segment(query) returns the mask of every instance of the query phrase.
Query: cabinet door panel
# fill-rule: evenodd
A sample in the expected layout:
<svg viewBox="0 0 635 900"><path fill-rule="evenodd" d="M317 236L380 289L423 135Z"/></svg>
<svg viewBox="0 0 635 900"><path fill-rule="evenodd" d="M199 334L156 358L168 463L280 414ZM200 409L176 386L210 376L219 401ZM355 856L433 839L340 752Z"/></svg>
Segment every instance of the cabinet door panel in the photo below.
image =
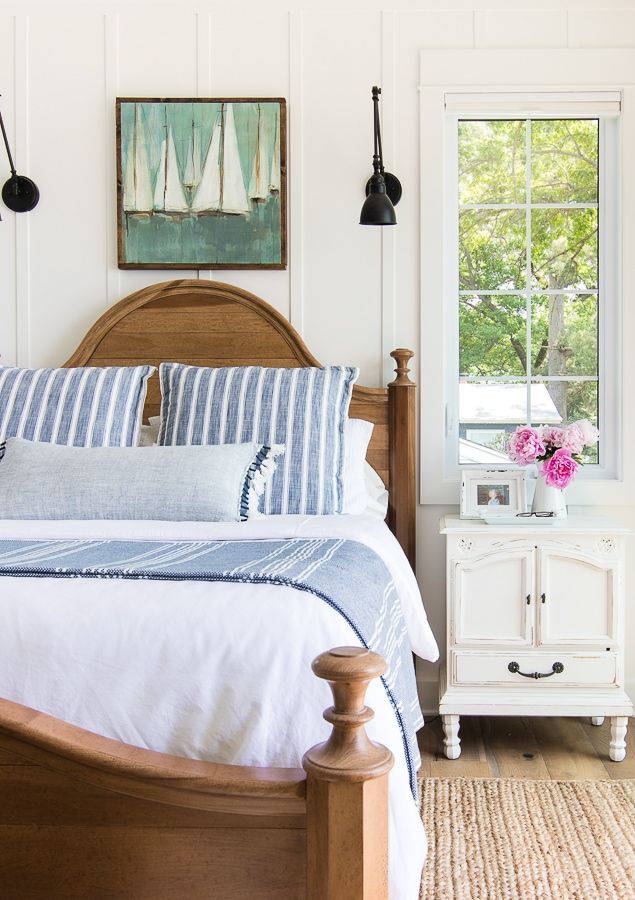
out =
<svg viewBox="0 0 635 900"><path fill-rule="evenodd" d="M532 643L533 587L534 556L532 550L491 552L481 558L456 562L453 573L455 596L453 630L455 644L483 643L494 644L501 643L527 645Z"/></svg>
<svg viewBox="0 0 635 900"><path fill-rule="evenodd" d="M616 568L613 562L602 562L563 550L540 550L540 581L539 590L544 601L539 603L538 644L604 644L608 646L615 641L615 590Z"/></svg>

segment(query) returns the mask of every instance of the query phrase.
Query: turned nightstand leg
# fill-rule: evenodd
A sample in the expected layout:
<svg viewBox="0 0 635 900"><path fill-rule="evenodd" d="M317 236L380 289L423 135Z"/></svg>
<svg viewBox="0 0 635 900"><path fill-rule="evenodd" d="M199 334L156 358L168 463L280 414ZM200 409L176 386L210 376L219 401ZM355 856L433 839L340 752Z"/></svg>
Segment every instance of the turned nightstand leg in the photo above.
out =
<svg viewBox="0 0 635 900"><path fill-rule="evenodd" d="M459 715L442 715L443 728L445 737L444 740L445 754L448 759L455 759L459 757L461 752L459 735Z"/></svg>
<svg viewBox="0 0 635 900"><path fill-rule="evenodd" d="M611 717L611 738L609 750L610 759L617 762L623 761L626 755L626 737L628 722L628 717L624 716Z"/></svg>
<svg viewBox="0 0 635 900"><path fill-rule="evenodd" d="M604 716L593 716L595 717L591 717L591 724L594 726L601 726L604 722Z"/></svg>

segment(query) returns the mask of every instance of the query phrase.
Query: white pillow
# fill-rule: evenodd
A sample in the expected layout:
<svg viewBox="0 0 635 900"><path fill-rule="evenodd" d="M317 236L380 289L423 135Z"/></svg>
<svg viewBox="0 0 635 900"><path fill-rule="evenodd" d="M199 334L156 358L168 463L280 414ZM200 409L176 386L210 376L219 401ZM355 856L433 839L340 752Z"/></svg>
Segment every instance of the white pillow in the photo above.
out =
<svg viewBox="0 0 635 900"><path fill-rule="evenodd" d="M374 427L373 423L364 420L347 418L345 425L345 448L343 478L343 501L342 512L348 514L363 514L367 505L367 495L365 469L366 455Z"/></svg>
<svg viewBox="0 0 635 900"><path fill-rule="evenodd" d="M387 490L383 481L376 471L366 462L364 468L367 503L364 513L370 515L385 519L388 511L388 503L389 495Z"/></svg>

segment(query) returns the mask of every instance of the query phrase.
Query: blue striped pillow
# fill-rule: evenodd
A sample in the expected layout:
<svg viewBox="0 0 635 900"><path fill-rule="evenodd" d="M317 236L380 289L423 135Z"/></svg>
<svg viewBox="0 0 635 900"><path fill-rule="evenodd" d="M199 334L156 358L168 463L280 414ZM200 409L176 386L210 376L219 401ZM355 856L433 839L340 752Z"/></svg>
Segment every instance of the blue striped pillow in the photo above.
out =
<svg viewBox="0 0 635 900"><path fill-rule="evenodd" d="M85 447L106 446L135 446L137 442L149 378L156 368L146 365L133 367L103 367L26 369L0 366L0 441L10 437L19 437L35 441Z"/></svg>
<svg viewBox="0 0 635 900"><path fill-rule="evenodd" d="M325 514L341 512L343 499L344 431L353 385L359 374L359 369L348 367L267 368L256 367L201 368L175 363L161 363L160 378L162 395L161 426L158 442L163 445L240 443L250 440L269 445L284 444L287 450L265 491L262 510L267 514Z"/></svg>

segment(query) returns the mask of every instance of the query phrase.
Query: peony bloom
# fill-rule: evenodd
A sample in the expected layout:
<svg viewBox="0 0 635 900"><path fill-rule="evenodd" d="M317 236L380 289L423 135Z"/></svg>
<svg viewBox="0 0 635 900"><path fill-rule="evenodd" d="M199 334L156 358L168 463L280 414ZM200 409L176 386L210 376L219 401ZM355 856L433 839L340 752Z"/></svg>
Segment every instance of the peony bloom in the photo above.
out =
<svg viewBox="0 0 635 900"><path fill-rule="evenodd" d="M509 437L507 445L507 453L511 460L519 464L524 465L535 461L537 457L545 453L545 446L538 431L535 428L519 426Z"/></svg>
<svg viewBox="0 0 635 900"><path fill-rule="evenodd" d="M542 440L545 445L550 445L557 448L563 446L563 441L565 434L565 429L555 426L542 426L539 432Z"/></svg>
<svg viewBox="0 0 635 900"><path fill-rule="evenodd" d="M578 468L578 463L573 459L569 450L562 448L555 451L554 455L543 462L541 469L541 473L544 477L547 485L560 489L566 488L575 475Z"/></svg>
<svg viewBox="0 0 635 900"><path fill-rule="evenodd" d="M564 429L564 433L561 447L569 451L573 454L580 454L584 448L586 442L585 438L585 434L583 430L580 426L579 422L574 422Z"/></svg>
<svg viewBox="0 0 635 900"><path fill-rule="evenodd" d="M575 423L581 430L584 436L584 446L591 446L597 443L599 439L599 430L588 420L584 419Z"/></svg>

